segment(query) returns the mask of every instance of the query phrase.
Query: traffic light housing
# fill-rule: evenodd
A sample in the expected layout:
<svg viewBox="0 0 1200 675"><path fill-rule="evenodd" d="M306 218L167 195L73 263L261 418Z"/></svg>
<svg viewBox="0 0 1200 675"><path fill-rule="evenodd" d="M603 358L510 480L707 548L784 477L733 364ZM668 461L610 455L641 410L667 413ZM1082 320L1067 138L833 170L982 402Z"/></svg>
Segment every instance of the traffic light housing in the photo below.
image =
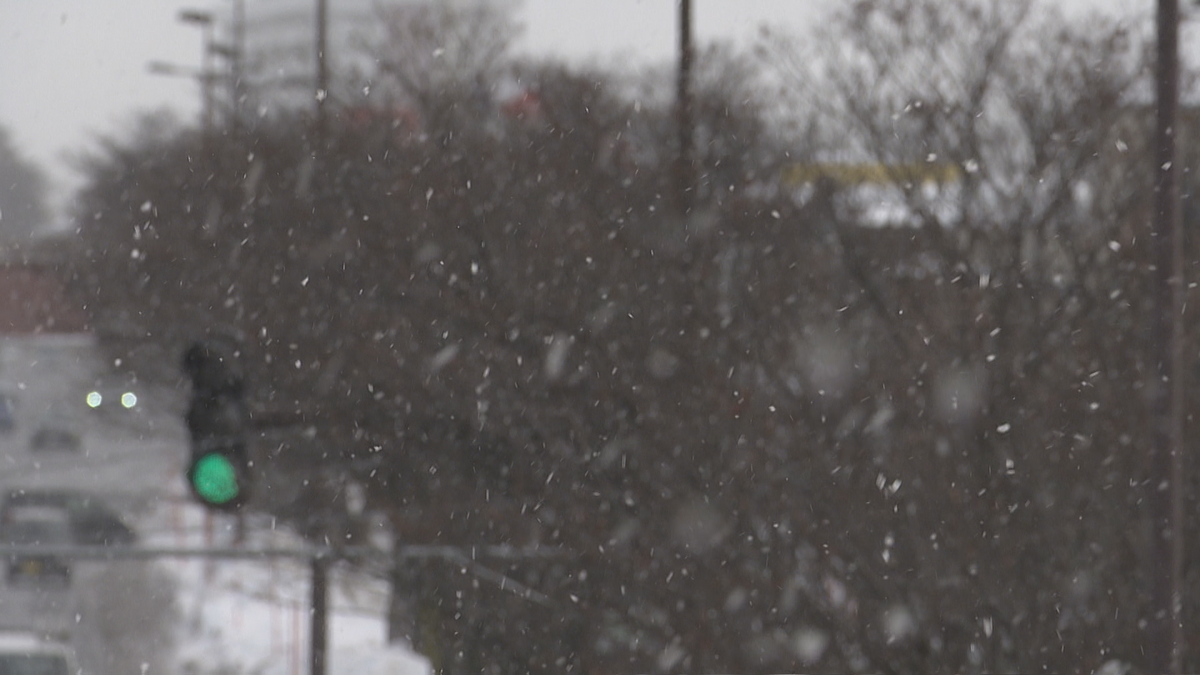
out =
<svg viewBox="0 0 1200 675"><path fill-rule="evenodd" d="M191 456L186 473L187 482L194 496L205 506L213 509L230 511L240 509L247 501L249 489L249 462L246 439L249 417L244 398L244 378L236 362L237 349L217 341L197 341L188 347L183 356L183 370L192 382L192 395L186 415L186 422L191 442Z"/></svg>

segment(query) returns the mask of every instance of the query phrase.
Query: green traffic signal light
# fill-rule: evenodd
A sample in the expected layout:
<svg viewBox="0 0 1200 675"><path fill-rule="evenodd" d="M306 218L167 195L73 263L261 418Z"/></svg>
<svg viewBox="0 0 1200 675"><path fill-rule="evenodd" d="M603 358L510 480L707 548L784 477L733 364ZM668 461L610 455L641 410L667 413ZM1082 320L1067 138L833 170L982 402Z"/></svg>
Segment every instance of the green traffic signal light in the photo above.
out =
<svg viewBox="0 0 1200 675"><path fill-rule="evenodd" d="M238 351L236 345L226 345L219 341L205 340L193 343L184 353L183 368L192 383L192 396L184 419L191 439L191 459L186 476L193 495L208 508L235 511L243 507L248 497L250 477L246 444L249 416L244 397L244 379L236 360ZM131 407L138 403L131 393L128 401L122 399L121 404Z"/></svg>
<svg viewBox="0 0 1200 675"><path fill-rule="evenodd" d="M207 503L215 505L224 505L238 497L240 492L237 470L229 458L221 454L213 453L202 457L193 464L190 479L197 495Z"/></svg>

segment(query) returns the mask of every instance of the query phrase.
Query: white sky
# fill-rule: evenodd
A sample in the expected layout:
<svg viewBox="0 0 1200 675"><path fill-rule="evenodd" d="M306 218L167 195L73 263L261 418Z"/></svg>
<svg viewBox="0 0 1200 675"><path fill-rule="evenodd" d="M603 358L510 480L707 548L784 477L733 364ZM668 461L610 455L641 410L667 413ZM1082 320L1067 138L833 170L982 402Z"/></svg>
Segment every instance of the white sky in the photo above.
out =
<svg viewBox="0 0 1200 675"><path fill-rule="evenodd" d="M156 60L188 66L199 66L202 32L177 20L179 10L186 7L229 11L230 0L0 0L0 123L10 131L19 149L49 173L61 189L72 175L64 159L85 149L97 135L119 133L130 124L136 111L170 107L185 116L198 114L199 94L195 80L149 74L146 64ZM622 64L661 63L671 58L676 47L676 0L522 0L520 16L526 28L521 51L563 56L572 60ZM693 0L696 41L700 43L717 39L750 40L761 25L801 29L810 27L830 8L846 0ZM1143 4L1151 8L1153 0L1072 0L1069 4L1085 7ZM329 0L332 9L340 0Z"/></svg>

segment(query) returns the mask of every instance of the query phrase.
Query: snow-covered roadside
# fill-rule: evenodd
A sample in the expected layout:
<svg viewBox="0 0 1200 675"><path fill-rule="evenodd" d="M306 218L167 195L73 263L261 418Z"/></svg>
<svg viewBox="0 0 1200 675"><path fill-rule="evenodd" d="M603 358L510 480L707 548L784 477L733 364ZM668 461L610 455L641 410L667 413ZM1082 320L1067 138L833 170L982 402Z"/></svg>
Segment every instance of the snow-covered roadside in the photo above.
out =
<svg viewBox="0 0 1200 675"><path fill-rule="evenodd" d="M309 670L310 588L309 566L302 560L280 559L257 561L237 560L165 560L156 563L176 580L179 617L176 654L177 672L204 674L302 675ZM387 587L383 582L336 567L330 571L330 622L328 636L328 675L428 675L427 661L407 649L386 646ZM181 546L228 545L231 539L232 518L215 516L211 529L205 526L206 512L180 495L167 497L138 524L147 546ZM301 540L288 532L266 528L250 528L247 546L270 548L301 547Z"/></svg>

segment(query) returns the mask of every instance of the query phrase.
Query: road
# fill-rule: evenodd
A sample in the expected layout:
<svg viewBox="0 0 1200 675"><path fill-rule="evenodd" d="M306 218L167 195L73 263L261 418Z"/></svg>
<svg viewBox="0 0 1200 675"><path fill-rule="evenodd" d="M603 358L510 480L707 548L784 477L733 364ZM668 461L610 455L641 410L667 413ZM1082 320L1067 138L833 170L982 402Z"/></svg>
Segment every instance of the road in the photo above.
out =
<svg viewBox="0 0 1200 675"><path fill-rule="evenodd" d="M258 672L267 675L298 675L307 669L309 569L303 561L210 561L169 559L165 560L74 561L70 588L16 588L0 583L0 630L25 627L69 634L88 675L187 670L198 672ZM184 393L168 388L135 388L140 403L130 412L115 406L91 411L82 402L96 380L109 380L109 400L120 382L87 362L87 344L50 340L68 353L46 355L43 345L35 345L14 357L0 341L0 391L20 393L16 430L0 436L0 495L14 489L74 489L93 494L121 513L148 547L195 547L232 545L234 522L229 516L210 518L190 497L183 476L188 449L182 414L186 404ZM425 661L403 649L387 647L385 630L389 588L384 582L341 569L331 583L330 672L427 675ZM32 451L29 443L36 428L48 419L65 419L82 437L78 452ZM250 521L248 544L265 548L302 546L300 540L264 516ZM46 372L52 364L62 372Z"/></svg>
<svg viewBox="0 0 1200 675"><path fill-rule="evenodd" d="M185 435L178 411L183 407L181 393L165 388L129 387L100 364L88 336L62 335L5 339L0 344L0 390L15 401L13 430L0 434L0 496L19 489L79 490L95 496L117 511L126 522L145 535L162 536L142 530L169 528L172 520L162 513L178 507L183 497L182 469L186 450ZM0 630L35 630L69 636L90 674L140 672L142 665L169 666L177 608L175 581L169 573L148 561L74 561L71 565L72 578L69 587L32 584L10 585L0 575ZM59 427L79 436L78 449L34 449L32 440L38 428ZM113 397L98 409L88 408L85 395L98 385L135 391L139 404L125 410Z"/></svg>

